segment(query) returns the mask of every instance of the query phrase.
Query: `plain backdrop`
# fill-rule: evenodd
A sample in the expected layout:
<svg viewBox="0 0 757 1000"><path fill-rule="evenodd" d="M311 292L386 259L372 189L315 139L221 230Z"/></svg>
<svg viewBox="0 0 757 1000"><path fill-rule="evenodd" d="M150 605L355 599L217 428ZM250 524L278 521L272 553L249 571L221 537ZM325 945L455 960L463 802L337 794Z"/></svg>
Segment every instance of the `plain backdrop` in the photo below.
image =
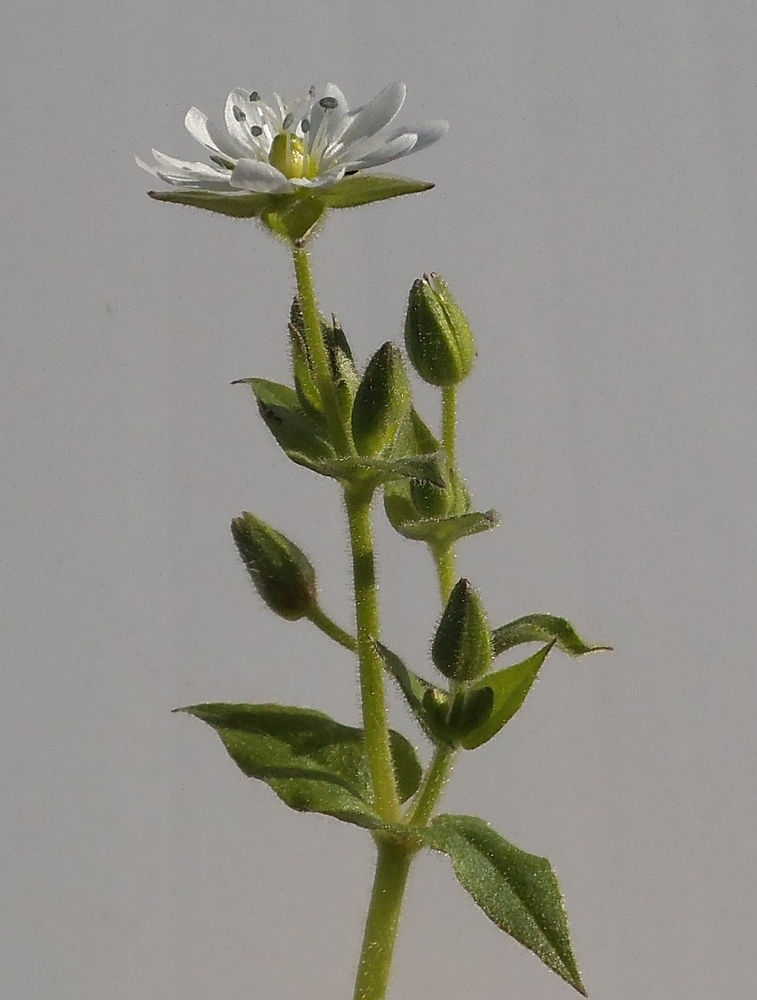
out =
<svg viewBox="0 0 757 1000"><path fill-rule="evenodd" d="M203 155L181 124L190 104L217 117L232 86L294 94L333 79L357 105L394 79L409 84L403 123L448 118L450 135L394 172L437 182L432 193L333 215L313 250L321 305L337 312L361 362L400 329L412 279L433 268L448 279L476 330L481 358L461 393L460 458L477 506L502 511L501 529L460 544L460 568L482 592L494 625L536 610L568 616L588 639L613 643L616 652L574 661L554 654L521 713L497 741L459 763L444 809L483 815L509 840L554 862L566 896L579 963L593 1000L746 1000L755 986L755 519L757 414L754 7L746 2L564 0L350 4L329 0L16 3L6 8L0 68L3 98L2 631L2 994L10 1000L323 1000L349 997L373 866L370 837L339 822L296 814L234 768L210 729L169 709L206 700L273 701L317 707L350 724L360 718L351 658L310 627L277 620L258 602L228 535L229 518L248 508L294 538L317 564L325 608L348 625L347 546L335 485L285 462L235 377L287 377L286 316L294 285L286 252L252 225L147 200L150 179L133 164L153 147L190 160ZM413 871L391 990L392 1000L562 1000L572 991L489 923L458 886L445 859L434 855ZM432 568L423 546L402 540L378 520L386 640L422 672L438 611ZM422 743L396 700L393 721ZM436 395L420 391L421 406L435 419Z"/></svg>

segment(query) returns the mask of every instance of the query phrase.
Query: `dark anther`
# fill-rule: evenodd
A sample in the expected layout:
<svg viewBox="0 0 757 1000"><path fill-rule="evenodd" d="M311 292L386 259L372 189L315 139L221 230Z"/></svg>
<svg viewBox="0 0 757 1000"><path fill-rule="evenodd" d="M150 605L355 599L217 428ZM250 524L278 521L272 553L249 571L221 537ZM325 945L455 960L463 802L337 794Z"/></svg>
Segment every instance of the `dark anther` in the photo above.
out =
<svg viewBox="0 0 757 1000"><path fill-rule="evenodd" d="M246 120L246 116L243 110L237 106L233 106L233 115L237 122L241 122Z"/></svg>
<svg viewBox="0 0 757 1000"><path fill-rule="evenodd" d="M338 107L338 102L336 98L330 96L326 96L321 99L318 103L325 109L330 110L334 109Z"/></svg>
<svg viewBox="0 0 757 1000"><path fill-rule="evenodd" d="M252 126L250 130L252 135L255 137L259 137L263 133L263 129L259 126L255 125L256 126Z"/></svg>
<svg viewBox="0 0 757 1000"><path fill-rule="evenodd" d="M252 102L256 102L260 100L260 96L258 92L256 91L252 91L249 96L249 100Z"/></svg>
<svg viewBox="0 0 757 1000"><path fill-rule="evenodd" d="M289 129L292 124L294 119L294 115L292 113L288 113L284 118L282 124L282 128L285 130Z"/></svg>
<svg viewBox="0 0 757 1000"><path fill-rule="evenodd" d="M304 118L301 123L301 128L303 133L309 132L310 128L310 122L308 118Z"/></svg>

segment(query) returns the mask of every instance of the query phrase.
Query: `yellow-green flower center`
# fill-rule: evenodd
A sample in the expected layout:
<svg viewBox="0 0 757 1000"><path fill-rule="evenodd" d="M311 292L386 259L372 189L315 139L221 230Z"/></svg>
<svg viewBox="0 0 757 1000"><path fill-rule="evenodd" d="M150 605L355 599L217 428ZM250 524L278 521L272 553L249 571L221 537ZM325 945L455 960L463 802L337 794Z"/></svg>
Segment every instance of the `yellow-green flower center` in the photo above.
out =
<svg viewBox="0 0 757 1000"><path fill-rule="evenodd" d="M309 155L302 139L290 132L282 132L275 136L269 152L269 163L290 179L313 178L317 171L316 165Z"/></svg>

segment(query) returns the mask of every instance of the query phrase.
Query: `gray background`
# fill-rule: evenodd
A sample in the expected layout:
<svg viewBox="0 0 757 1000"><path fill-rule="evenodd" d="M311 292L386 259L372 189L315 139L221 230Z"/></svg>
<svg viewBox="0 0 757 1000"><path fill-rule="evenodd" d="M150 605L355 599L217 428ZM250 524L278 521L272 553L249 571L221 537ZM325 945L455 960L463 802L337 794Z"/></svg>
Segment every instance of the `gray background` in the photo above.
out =
<svg viewBox="0 0 757 1000"><path fill-rule="evenodd" d="M338 312L361 360L400 329L408 285L426 269L446 275L478 332L481 362L462 392L461 459L478 505L503 511L503 528L461 545L460 567L482 591L495 623L540 609L569 616L588 638L613 642L616 653L575 662L554 655L526 707L497 742L462 761L444 802L448 810L484 814L507 838L554 861L567 898L579 960L594 1000L743 1000L755 990L754 784L755 380L755 19L747 2L534 2L345 4L328 2L17 3L6 15L1 66L4 111L2 461L4 671L2 701L3 994L11 1000L194 1000L348 998L371 874L371 841L354 828L293 813L235 770L210 730L170 708L212 699L300 702L357 722L358 706L351 660L313 629L276 620L257 602L227 534L229 516L250 508L301 542L319 567L325 606L347 623L347 551L335 487L284 461L233 377L286 377L285 317L293 285L286 254L253 226L150 202L132 154L202 155L181 124L191 103L216 116L233 85L294 94L331 78L358 104L395 78L409 83L404 123L447 116L450 136L396 171L438 182L433 193L334 216L314 248L321 305ZM571 991L490 924L460 890L441 856L419 862L410 888L391 997L558 999ZM379 527L386 637L419 666L438 611L426 551Z"/></svg>

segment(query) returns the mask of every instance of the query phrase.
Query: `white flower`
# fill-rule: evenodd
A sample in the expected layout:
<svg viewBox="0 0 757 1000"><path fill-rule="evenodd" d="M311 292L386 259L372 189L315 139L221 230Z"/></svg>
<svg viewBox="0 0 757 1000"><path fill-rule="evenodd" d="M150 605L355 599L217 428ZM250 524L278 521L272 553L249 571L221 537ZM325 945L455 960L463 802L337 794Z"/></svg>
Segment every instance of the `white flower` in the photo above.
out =
<svg viewBox="0 0 757 1000"><path fill-rule="evenodd" d="M418 128L389 127L401 108L407 91L403 83L387 85L371 102L351 112L339 88L329 83L318 100L312 87L307 96L286 105L276 94L272 102L264 102L258 93L234 89L227 99L225 110L225 129L214 124L196 108L191 108L184 119L187 130L209 151L212 165L175 159L153 149L156 166L150 166L137 158L138 165L159 179L185 190L198 190L230 195L267 194L289 194L306 189L327 189L348 175L395 160L426 147L440 139L448 129L447 122L433 122Z"/></svg>

